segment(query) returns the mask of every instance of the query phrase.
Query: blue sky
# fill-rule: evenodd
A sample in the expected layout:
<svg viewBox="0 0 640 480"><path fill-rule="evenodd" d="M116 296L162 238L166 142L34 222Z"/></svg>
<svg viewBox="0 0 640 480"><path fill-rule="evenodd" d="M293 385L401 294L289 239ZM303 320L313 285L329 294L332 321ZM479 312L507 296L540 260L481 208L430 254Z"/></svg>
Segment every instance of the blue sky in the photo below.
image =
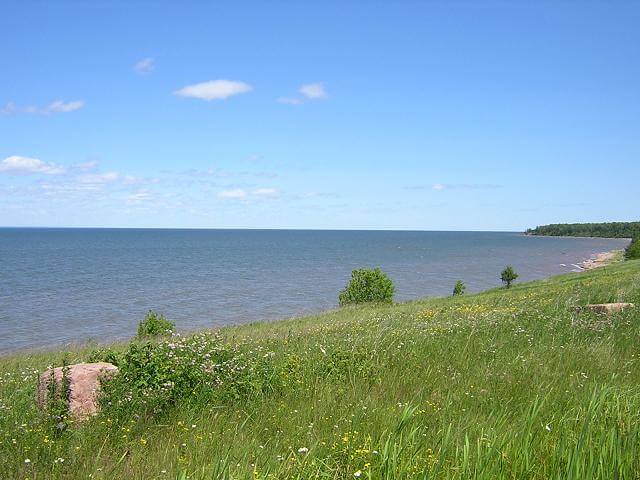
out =
<svg viewBox="0 0 640 480"><path fill-rule="evenodd" d="M550 222L638 220L640 161L640 8L639 2L339 2L166 2L4 2L0 9L3 22L0 44L0 226L348 228L444 230L515 230Z"/></svg>

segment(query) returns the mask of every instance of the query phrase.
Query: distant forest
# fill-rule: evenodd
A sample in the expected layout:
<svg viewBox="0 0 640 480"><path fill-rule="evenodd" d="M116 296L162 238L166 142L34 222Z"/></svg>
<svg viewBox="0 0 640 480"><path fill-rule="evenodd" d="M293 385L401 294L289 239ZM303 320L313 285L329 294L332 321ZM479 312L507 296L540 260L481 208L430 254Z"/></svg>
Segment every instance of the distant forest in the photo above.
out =
<svg viewBox="0 0 640 480"><path fill-rule="evenodd" d="M562 224L554 224L539 226L533 229L528 229L525 233L529 235L554 236L570 236L593 237L620 238L638 238L640 235L640 222L611 222L607 223L584 223Z"/></svg>

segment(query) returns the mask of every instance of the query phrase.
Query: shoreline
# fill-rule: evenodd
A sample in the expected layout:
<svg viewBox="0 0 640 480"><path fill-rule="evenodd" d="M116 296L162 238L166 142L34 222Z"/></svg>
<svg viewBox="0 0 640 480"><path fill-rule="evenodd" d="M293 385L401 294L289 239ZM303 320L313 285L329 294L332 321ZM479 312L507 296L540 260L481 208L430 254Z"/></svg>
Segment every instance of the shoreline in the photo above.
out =
<svg viewBox="0 0 640 480"><path fill-rule="evenodd" d="M107 348L119 345L126 345L136 337L124 337L108 339L103 341L93 338L74 341L58 345L46 345L12 349L0 352L0 361L12 357L24 355L35 355L50 354L61 351L75 351L87 349L94 349ZM617 249L593 254L589 258L571 265L581 269L578 271L574 270L560 275L567 275L571 273L581 273L604 267L622 260L624 250ZM278 322L301 319L329 314L340 309L330 308L295 316L283 317L275 319L256 319L246 322L242 322L201 329L192 329L176 332L181 335L186 336L205 331L214 331L227 328L240 327L255 323L272 322ZM396 302L397 305L448 297L438 295L429 297L420 297ZM543 278L529 281L536 282L550 279L558 275L550 275ZM472 294L482 294L495 289L491 287ZM580 237L584 238L603 238L601 237Z"/></svg>
<svg viewBox="0 0 640 480"><path fill-rule="evenodd" d="M576 264L579 268L583 269L580 271L587 271L595 269L604 267L621 259L624 250L611 250L613 251L601 252L593 255L588 259L582 261Z"/></svg>

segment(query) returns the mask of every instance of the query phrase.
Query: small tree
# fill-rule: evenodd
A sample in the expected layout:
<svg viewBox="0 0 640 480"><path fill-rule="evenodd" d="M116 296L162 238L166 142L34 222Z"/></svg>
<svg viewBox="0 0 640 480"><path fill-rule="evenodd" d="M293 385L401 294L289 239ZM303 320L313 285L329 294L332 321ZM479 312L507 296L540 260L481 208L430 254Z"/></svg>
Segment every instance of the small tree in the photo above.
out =
<svg viewBox="0 0 640 480"><path fill-rule="evenodd" d="M175 329L175 324L167 319L162 315L150 310L142 321L138 324L137 336L141 338L151 336L167 335L172 333Z"/></svg>
<svg viewBox="0 0 640 480"><path fill-rule="evenodd" d="M453 295L456 296L465 294L466 286L463 281L458 280L455 285L453 291Z"/></svg>
<svg viewBox="0 0 640 480"><path fill-rule="evenodd" d="M504 284L505 284L506 288L510 288L512 282L516 280L519 276L515 271L511 265L508 265L501 273L501 279Z"/></svg>
<svg viewBox="0 0 640 480"><path fill-rule="evenodd" d="M361 268L352 271L351 279L343 291L339 295L339 302L341 306L352 304L357 304L370 302L389 303L393 303L394 287L392 280L379 268L373 269Z"/></svg>

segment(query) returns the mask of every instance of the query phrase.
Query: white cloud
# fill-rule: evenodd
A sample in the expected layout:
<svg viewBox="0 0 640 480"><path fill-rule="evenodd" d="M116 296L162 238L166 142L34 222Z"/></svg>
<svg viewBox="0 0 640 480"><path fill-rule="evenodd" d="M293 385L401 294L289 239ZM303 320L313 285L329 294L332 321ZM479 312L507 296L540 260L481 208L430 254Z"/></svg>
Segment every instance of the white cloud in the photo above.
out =
<svg viewBox="0 0 640 480"><path fill-rule="evenodd" d="M7 115L12 114L17 112L18 110L14 103L12 102L8 102L1 108L0 109L0 113Z"/></svg>
<svg viewBox="0 0 640 480"><path fill-rule="evenodd" d="M279 193L277 189L273 188L259 188L255 190L252 193L257 196L268 197L273 197L278 195Z"/></svg>
<svg viewBox="0 0 640 480"><path fill-rule="evenodd" d="M248 92L252 90L252 86L244 82L225 80L220 79L187 86L173 93L185 97L197 98L208 101L224 99L239 94Z"/></svg>
<svg viewBox="0 0 640 480"><path fill-rule="evenodd" d="M217 196L220 198L237 199L245 198L246 196L246 192L242 189L232 189L228 190L225 190L218 192Z"/></svg>
<svg viewBox="0 0 640 480"><path fill-rule="evenodd" d="M152 199L152 194L146 190L142 190L131 194L127 196L127 203L132 204L139 204Z"/></svg>
<svg viewBox="0 0 640 480"><path fill-rule="evenodd" d="M447 188L445 185L438 183L437 183L433 185L433 189L439 191L441 191Z"/></svg>
<svg viewBox="0 0 640 480"><path fill-rule="evenodd" d="M134 68L135 72L142 75L147 74L153 71L155 67L154 58L144 58L136 63L133 68Z"/></svg>
<svg viewBox="0 0 640 480"><path fill-rule="evenodd" d="M66 113L74 111L79 109L84 106L84 101L78 100L76 101L67 102L59 101L55 101L43 109L43 113L47 114L52 113Z"/></svg>
<svg viewBox="0 0 640 480"><path fill-rule="evenodd" d="M0 163L0 172L3 172L11 174L40 174L55 175L65 173L65 167L51 163L44 162L38 159L14 155L6 158Z"/></svg>
<svg viewBox="0 0 640 480"><path fill-rule="evenodd" d="M11 102L7 103L4 107L0 108L0 113L7 115L21 113L47 115L55 113L67 113L81 109L85 104L83 100L78 100L67 102L61 100L57 100L43 107L33 106L20 107Z"/></svg>
<svg viewBox="0 0 640 480"><path fill-rule="evenodd" d="M305 97L312 100L322 99L327 98L327 94L322 83L312 83L303 85L299 88L299 92Z"/></svg>
<svg viewBox="0 0 640 480"><path fill-rule="evenodd" d="M300 105L306 102L306 101L326 99L328 96L323 83L316 82L318 83L313 83L302 85L298 90L302 97L280 97L275 100L279 103L294 105Z"/></svg>

